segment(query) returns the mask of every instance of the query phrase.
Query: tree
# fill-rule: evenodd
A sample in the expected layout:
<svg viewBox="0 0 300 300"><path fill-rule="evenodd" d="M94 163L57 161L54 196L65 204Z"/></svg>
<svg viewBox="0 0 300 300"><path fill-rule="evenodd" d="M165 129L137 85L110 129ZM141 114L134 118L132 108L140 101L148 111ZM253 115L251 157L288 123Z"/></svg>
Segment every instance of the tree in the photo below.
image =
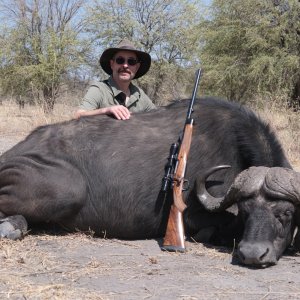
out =
<svg viewBox="0 0 300 300"><path fill-rule="evenodd" d="M200 25L203 46L200 55L206 71L205 81L210 92L235 100L244 101L250 96L261 94L280 94L291 98L300 79L300 27L299 23L300 9L298 0L265 0L261 1L255 0L215 0L212 4L209 18L203 19ZM299 97L299 94L294 96Z"/></svg>
<svg viewBox="0 0 300 300"><path fill-rule="evenodd" d="M158 104L164 104L167 99L163 99L162 94L167 98L173 97L177 98L184 92L187 82L185 68L189 67L195 59L197 52L196 50L199 45L196 27L199 12L197 7L196 2L185 0L100 0L93 2L89 9L89 21L88 31L92 34L94 34L98 49L102 51L109 46L116 45L121 39L126 38L131 40L141 49L151 54L153 61L151 69L148 75L139 80L139 84L143 86L152 99Z"/></svg>
<svg viewBox="0 0 300 300"><path fill-rule="evenodd" d="M22 97L30 95L35 95L37 100L43 105L45 111L50 111L53 109L60 87L62 77L67 73L69 69L77 66L81 57L82 49L78 37L82 26L81 21L76 21L76 17L79 15L83 0L50 0L46 1L40 0L15 0L11 1L1 0L0 5L2 15L6 17L7 23L3 33L0 72L2 76L1 83L2 90L5 94L9 92L17 96ZM3 43L4 38L7 43Z"/></svg>

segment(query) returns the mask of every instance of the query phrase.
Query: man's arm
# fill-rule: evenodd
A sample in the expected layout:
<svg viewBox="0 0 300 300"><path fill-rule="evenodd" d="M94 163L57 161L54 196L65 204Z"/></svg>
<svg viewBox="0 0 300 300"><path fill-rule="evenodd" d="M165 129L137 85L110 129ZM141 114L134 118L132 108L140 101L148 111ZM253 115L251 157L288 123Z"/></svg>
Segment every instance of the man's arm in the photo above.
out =
<svg viewBox="0 0 300 300"><path fill-rule="evenodd" d="M145 92L141 89L138 90L140 90L141 98L143 99L144 105L144 111L149 111L157 109L156 105L155 105Z"/></svg>
<svg viewBox="0 0 300 300"><path fill-rule="evenodd" d="M106 115L111 115L119 120L126 120L130 118L130 114L129 110L125 107L120 105L114 105L113 104L103 100L113 96L107 85L102 82L94 82L89 88L83 99L83 100L77 111L75 112L74 117L79 118L83 116Z"/></svg>
<svg viewBox="0 0 300 300"><path fill-rule="evenodd" d="M130 118L130 113L128 109L122 105L117 105L113 106L102 108L91 110L78 109L73 116L78 119L79 118L83 116L105 115L111 115L115 117L116 119L121 120L126 120Z"/></svg>

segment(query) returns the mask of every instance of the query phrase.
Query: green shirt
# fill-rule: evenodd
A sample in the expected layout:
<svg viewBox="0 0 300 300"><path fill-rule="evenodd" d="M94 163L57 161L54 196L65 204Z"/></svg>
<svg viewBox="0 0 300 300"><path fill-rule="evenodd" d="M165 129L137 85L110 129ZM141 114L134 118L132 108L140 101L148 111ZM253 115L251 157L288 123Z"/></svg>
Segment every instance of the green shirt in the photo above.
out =
<svg viewBox="0 0 300 300"><path fill-rule="evenodd" d="M100 82L96 81L92 82L79 107L81 109L87 110L91 110L123 104L121 94L125 94L120 90L118 89L112 77L109 77L109 79ZM137 86L130 83L129 90L130 88L130 96L125 106L127 107L130 112L150 111L151 110L156 109L156 107L142 89L138 88Z"/></svg>

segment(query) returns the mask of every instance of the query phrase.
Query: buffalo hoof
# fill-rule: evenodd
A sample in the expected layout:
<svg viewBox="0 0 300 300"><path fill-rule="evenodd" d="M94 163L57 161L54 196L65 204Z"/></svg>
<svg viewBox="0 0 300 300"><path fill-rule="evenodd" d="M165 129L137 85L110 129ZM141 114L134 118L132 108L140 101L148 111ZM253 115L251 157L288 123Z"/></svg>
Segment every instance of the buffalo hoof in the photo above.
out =
<svg viewBox="0 0 300 300"><path fill-rule="evenodd" d="M26 234L27 230L27 223L24 217L20 215L15 215L17 216L11 216L0 220L0 238L7 238L13 240L15 240L22 239L25 234Z"/></svg>

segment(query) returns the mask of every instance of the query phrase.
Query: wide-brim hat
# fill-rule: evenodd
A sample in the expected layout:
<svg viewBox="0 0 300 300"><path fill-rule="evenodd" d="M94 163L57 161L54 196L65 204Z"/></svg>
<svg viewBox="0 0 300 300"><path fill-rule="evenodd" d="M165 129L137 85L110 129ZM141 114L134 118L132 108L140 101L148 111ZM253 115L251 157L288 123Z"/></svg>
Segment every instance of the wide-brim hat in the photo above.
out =
<svg viewBox="0 0 300 300"><path fill-rule="evenodd" d="M138 50L131 42L127 40L123 40L115 47L109 48L104 51L101 56L99 62L102 68L106 73L110 75L112 74L112 70L110 66L110 61L118 51L130 51L135 52L140 63L140 66L134 78L135 79L136 79L142 76L147 73L151 65L151 57L148 53Z"/></svg>

